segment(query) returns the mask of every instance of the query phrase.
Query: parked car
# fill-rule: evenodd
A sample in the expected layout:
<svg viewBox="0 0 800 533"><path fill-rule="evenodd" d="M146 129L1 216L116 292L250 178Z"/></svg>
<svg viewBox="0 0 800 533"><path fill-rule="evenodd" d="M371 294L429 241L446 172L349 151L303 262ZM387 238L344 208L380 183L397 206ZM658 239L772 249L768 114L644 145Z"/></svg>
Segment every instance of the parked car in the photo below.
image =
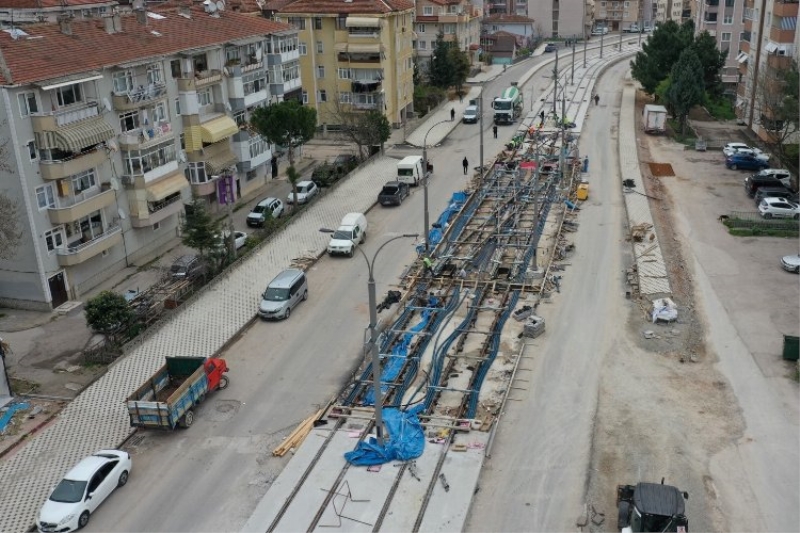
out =
<svg viewBox="0 0 800 533"><path fill-rule="evenodd" d="M754 197L758 189L766 187L775 187L775 188L783 186L782 181L776 177L766 174L762 174L762 172L748 176L744 181L745 190L750 197Z"/></svg>
<svg viewBox="0 0 800 533"><path fill-rule="evenodd" d="M340 177L345 175L358 166L358 159L354 155L348 154L338 154L332 163Z"/></svg>
<svg viewBox="0 0 800 533"><path fill-rule="evenodd" d="M234 231L234 245L236 250L238 250L244 246L246 242L248 236L246 232L240 231ZM222 233L223 242L226 242L229 237L230 232L227 230Z"/></svg>
<svg viewBox="0 0 800 533"><path fill-rule="evenodd" d="M545 47L544 52L546 53L550 53L555 52L558 48L558 46L554 43L548 43Z"/></svg>
<svg viewBox="0 0 800 533"><path fill-rule="evenodd" d="M308 284L304 271L296 269L286 269L280 273L271 281L262 295L262 300L259 306L258 314L261 318L268 319L289 318L292 309L308 298Z"/></svg>
<svg viewBox="0 0 800 533"><path fill-rule="evenodd" d="M206 265L200 257L193 255L185 255L178 258L172 265L170 269L172 279L177 280L183 280L185 279L192 280L197 278L206 273Z"/></svg>
<svg viewBox="0 0 800 533"><path fill-rule="evenodd" d="M623 30L626 33L639 33L640 31L639 27L637 23L633 23Z"/></svg>
<svg viewBox="0 0 800 533"><path fill-rule="evenodd" d="M722 150L724 155L727 157L732 155L741 149L751 149L747 144L738 142L732 142L724 145Z"/></svg>
<svg viewBox="0 0 800 533"><path fill-rule="evenodd" d="M379 203L383 206L401 205L402 201L410 194L410 186L406 183L395 181L390 181L385 184L378 196Z"/></svg>
<svg viewBox="0 0 800 533"><path fill-rule="evenodd" d="M69 471L53 490L42 507L37 522L38 531L43 533L75 531L84 527L88 524L91 515L116 488L123 486L127 483L132 464L130 455L126 452L118 450L101 450L83 459Z"/></svg>
<svg viewBox="0 0 800 533"><path fill-rule="evenodd" d="M784 270L795 273L800 274L800 254L796 254L792 255L788 255L783 257L781 263Z"/></svg>
<svg viewBox="0 0 800 533"><path fill-rule="evenodd" d="M313 181L305 181L297 182L297 204L306 204L319 193L319 189ZM287 201L288 204L294 204L294 190L288 194Z"/></svg>
<svg viewBox="0 0 800 533"><path fill-rule="evenodd" d="M768 163L770 159L770 155L757 148L753 147L754 148L743 148L735 150L735 154L750 155L766 163Z"/></svg>
<svg viewBox="0 0 800 533"><path fill-rule="evenodd" d="M477 123L479 118L477 105L469 105L465 110L463 114L462 119L463 123Z"/></svg>
<svg viewBox="0 0 800 533"><path fill-rule="evenodd" d="M282 201L276 198L268 197L258 203L248 215L246 221L247 225L251 227L262 227L269 216L270 218L276 219L280 217L285 209Z"/></svg>
<svg viewBox="0 0 800 533"><path fill-rule="evenodd" d="M333 165L325 163L322 163L314 168L312 172L311 179L318 187L328 187L337 181L340 177Z"/></svg>
<svg viewBox="0 0 800 533"><path fill-rule="evenodd" d="M591 33L591 35L596 36L604 35L608 34L608 28L606 27L598 27L594 29L593 29Z"/></svg>
<svg viewBox="0 0 800 533"><path fill-rule="evenodd" d="M733 170L741 169L748 170L759 170L767 168L769 164L759 159L753 155L747 154L734 153L734 154L726 158L726 167Z"/></svg>
<svg viewBox="0 0 800 533"><path fill-rule="evenodd" d="M758 207L758 209L762 216L767 219L776 218L787 218L800 219L800 205L785 199L779 198L773 198L767 197L762 200Z"/></svg>
<svg viewBox="0 0 800 533"><path fill-rule="evenodd" d="M757 175L761 177L771 177L779 180L785 188L789 189L793 189L792 176L788 170L784 169L777 169L770 168L759 171Z"/></svg>
<svg viewBox="0 0 800 533"><path fill-rule="evenodd" d="M798 195L785 187L769 187L764 187L758 188L755 194L754 199L756 206L760 205L761 200L768 197L775 198L783 198L793 202L798 202Z"/></svg>

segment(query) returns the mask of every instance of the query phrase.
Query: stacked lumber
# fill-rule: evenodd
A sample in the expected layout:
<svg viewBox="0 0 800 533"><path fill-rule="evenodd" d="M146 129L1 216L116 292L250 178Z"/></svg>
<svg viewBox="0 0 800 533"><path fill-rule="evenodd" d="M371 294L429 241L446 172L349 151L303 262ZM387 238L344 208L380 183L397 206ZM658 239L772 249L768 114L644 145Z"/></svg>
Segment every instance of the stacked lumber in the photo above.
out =
<svg viewBox="0 0 800 533"><path fill-rule="evenodd" d="M324 410L320 409L315 413L307 418L290 433L290 434L273 452L273 456L282 457L289 451L298 447L304 440L314 426L314 422L322 415Z"/></svg>

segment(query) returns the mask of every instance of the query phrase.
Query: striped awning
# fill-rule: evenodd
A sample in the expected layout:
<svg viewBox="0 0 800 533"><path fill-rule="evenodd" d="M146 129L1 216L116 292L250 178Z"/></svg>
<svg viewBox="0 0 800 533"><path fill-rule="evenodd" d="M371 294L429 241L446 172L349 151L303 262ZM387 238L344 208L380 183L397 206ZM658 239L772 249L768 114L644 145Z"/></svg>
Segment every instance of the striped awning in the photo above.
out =
<svg viewBox="0 0 800 533"><path fill-rule="evenodd" d="M740 52L736 59L739 64L744 63L748 61L749 57L747 53L741 52Z"/></svg>
<svg viewBox="0 0 800 533"><path fill-rule="evenodd" d="M201 135L203 143L214 143L232 136L239 131L238 125L233 119L227 116L222 116L201 124Z"/></svg>
<svg viewBox="0 0 800 533"><path fill-rule="evenodd" d="M100 117L93 117L93 118L80 121L60 128L54 131L49 131L45 132L47 148L57 148L69 152L77 153L88 147L94 146L100 144L113 138L115 134L113 127L107 123Z"/></svg>
<svg viewBox="0 0 800 533"><path fill-rule="evenodd" d="M345 23L346 28L380 28L380 19L371 17L359 17L347 16Z"/></svg>
<svg viewBox="0 0 800 533"><path fill-rule="evenodd" d="M182 172L179 171L166 176L151 184L149 183L145 185L148 202L157 202L175 193L179 192L183 189L189 187L189 183Z"/></svg>
<svg viewBox="0 0 800 533"><path fill-rule="evenodd" d="M795 30L797 25L797 17L796 16L792 17L782 17L780 21L780 26L781 30Z"/></svg>
<svg viewBox="0 0 800 533"><path fill-rule="evenodd" d="M381 53L381 44L348 44L348 53Z"/></svg>
<svg viewBox="0 0 800 533"><path fill-rule="evenodd" d="M230 149L226 149L210 158L205 161L207 175L212 176L221 175L225 170L235 165L238 160L235 154Z"/></svg>

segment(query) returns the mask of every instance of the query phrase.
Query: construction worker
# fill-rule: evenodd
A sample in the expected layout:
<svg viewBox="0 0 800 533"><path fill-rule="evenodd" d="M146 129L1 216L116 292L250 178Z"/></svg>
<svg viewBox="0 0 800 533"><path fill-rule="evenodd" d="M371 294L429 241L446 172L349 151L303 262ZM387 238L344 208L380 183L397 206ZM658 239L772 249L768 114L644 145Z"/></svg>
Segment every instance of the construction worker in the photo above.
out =
<svg viewBox="0 0 800 533"><path fill-rule="evenodd" d="M433 266L433 262L430 257L426 255L423 259L423 263L426 275L433 275L433 271L432 266Z"/></svg>
<svg viewBox="0 0 800 533"><path fill-rule="evenodd" d="M493 134L495 139L498 138L498 129L497 125L494 125L493 128Z"/></svg>
<svg viewBox="0 0 800 533"><path fill-rule="evenodd" d="M468 171L469 163L467 158L465 156L462 162L462 163L464 174L465 175L467 175Z"/></svg>

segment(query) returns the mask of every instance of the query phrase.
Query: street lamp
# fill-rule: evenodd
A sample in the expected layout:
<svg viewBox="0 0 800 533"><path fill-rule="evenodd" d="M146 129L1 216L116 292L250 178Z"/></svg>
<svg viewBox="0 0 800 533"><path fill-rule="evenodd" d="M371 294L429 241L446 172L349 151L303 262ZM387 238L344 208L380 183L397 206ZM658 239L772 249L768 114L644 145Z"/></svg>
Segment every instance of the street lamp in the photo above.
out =
<svg viewBox="0 0 800 533"><path fill-rule="evenodd" d="M429 239L429 231L430 227L429 222L429 217L428 184L429 178L427 152L427 136L435 127L441 124L453 122L450 120L442 120L432 125L426 133L423 142L423 164L424 180L423 185L424 207L424 229L425 251L427 256L430 252Z"/></svg>
<svg viewBox="0 0 800 533"><path fill-rule="evenodd" d="M386 240L377 250L373 256L371 261L363 250L353 240L354 248L358 250L364 258L368 268L368 296L370 324L369 323L370 336L368 348L371 358L374 394L376 434L379 445L384 446L382 407L382 397L380 379L380 359L377 348L377 307L376 288L374 276L374 266L377 256L386 245L395 240L403 238L418 238L418 234L401 234ZM321 233L334 233L334 229L320 228Z"/></svg>

